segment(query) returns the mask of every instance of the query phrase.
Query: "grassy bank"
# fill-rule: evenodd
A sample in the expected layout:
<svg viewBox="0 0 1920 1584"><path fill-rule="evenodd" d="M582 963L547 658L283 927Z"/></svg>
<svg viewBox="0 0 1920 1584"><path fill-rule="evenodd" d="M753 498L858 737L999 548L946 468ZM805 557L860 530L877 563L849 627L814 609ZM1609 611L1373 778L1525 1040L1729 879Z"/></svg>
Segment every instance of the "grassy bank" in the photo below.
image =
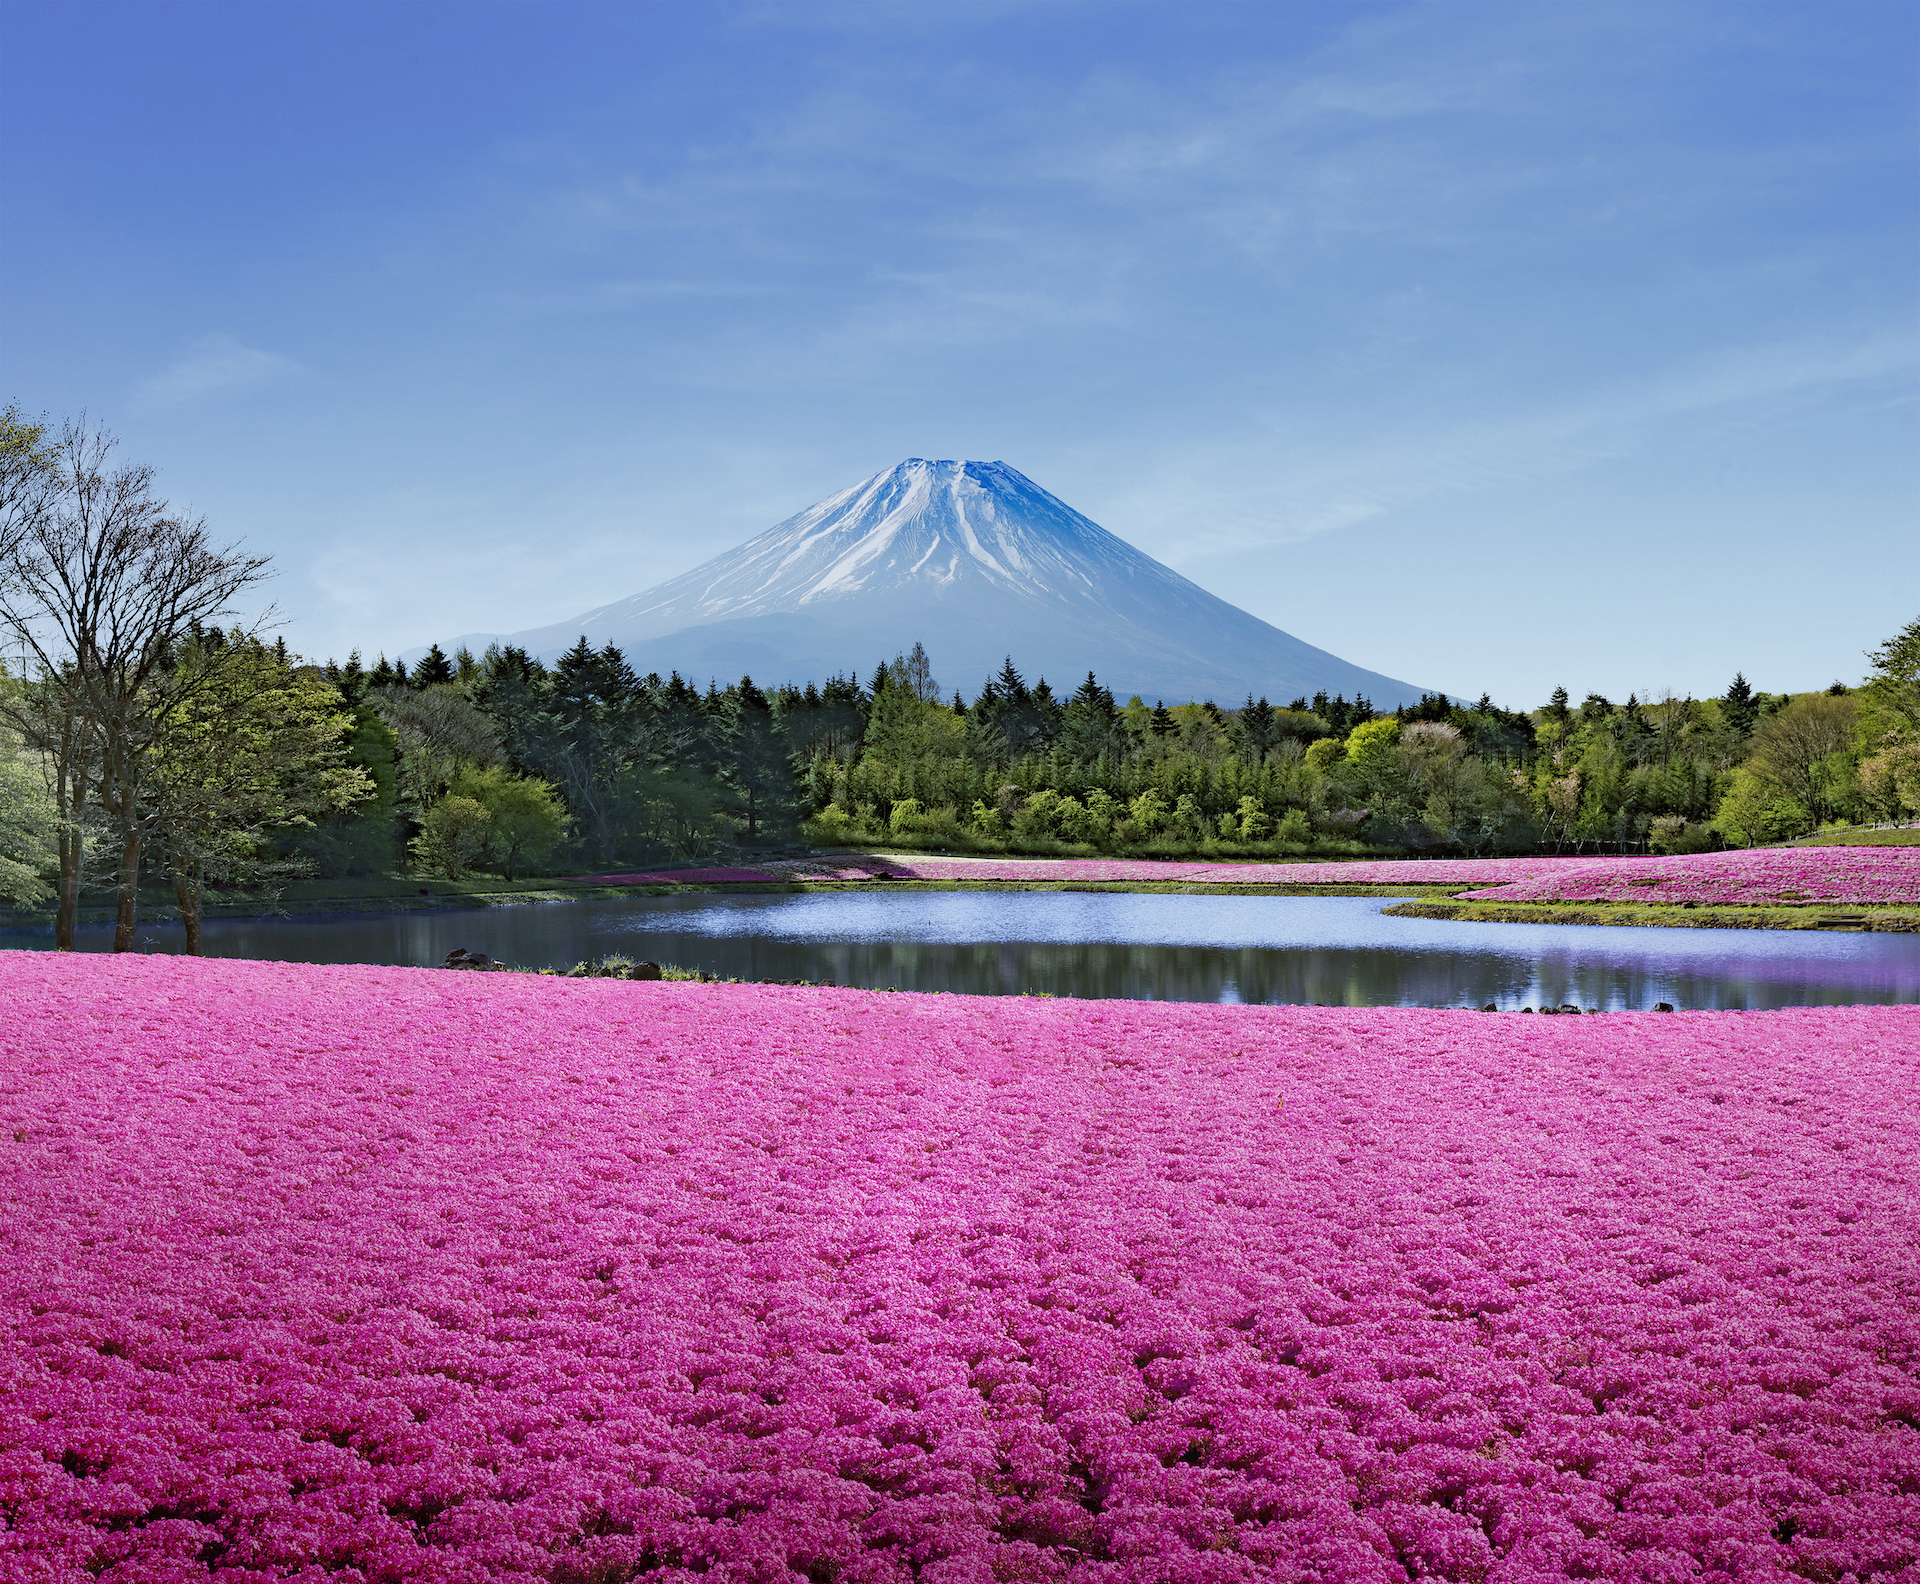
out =
<svg viewBox="0 0 1920 1584"><path fill-rule="evenodd" d="M1920 912L1910 908L1875 907L1845 908L1805 905L1754 907L1596 903L1494 903L1424 900L1411 900L1383 910L1388 916L1496 923L1784 930L1822 930L1848 932L1920 932Z"/></svg>

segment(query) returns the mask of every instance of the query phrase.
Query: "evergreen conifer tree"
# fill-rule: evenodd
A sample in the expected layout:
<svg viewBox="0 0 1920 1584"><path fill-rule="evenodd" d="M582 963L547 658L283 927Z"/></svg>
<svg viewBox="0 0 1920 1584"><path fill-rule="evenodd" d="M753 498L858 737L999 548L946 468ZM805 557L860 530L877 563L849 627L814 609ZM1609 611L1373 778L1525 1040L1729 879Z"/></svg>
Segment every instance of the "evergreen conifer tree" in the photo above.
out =
<svg viewBox="0 0 1920 1584"><path fill-rule="evenodd" d="M455 678L452 664L436 641L414 667L411 684L416 689L449 683Z"/></svg>
<svg viewBox="0 0 1920 1584"><path fill-rule="evenodd" d="M1744 737L1753 731L1759 712L1759 703L1743 674L1737 673L1722 700L1724 720L1733 731Z"/></svg>
<svg viewBox="0 0 1920 1584"><path fill-rule="evenodd" d="M1259 766L1276 739L1275 711L1264 695L1256 702L1250 694L1239 713L1237 724L1241 753L1247 764Z"/></svg>
<svg viewBox="0 0 1920 1584"><path fill-rule="evenodd" d="M767 835L770 827L784 823L793 788L793 777L785 738L774 719L767 698L748 676L743 676L735 688L729 690L732 717L728 724L727 777L739 799L746 823L746 837L750 842Z"/></svg>

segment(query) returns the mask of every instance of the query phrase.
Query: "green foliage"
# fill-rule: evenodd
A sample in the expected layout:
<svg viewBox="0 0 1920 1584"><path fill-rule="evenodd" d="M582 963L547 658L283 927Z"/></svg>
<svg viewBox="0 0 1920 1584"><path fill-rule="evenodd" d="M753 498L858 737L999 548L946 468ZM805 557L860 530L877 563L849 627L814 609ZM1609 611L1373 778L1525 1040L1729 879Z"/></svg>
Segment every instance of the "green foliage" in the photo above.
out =
<svg viewBox="0 0 1920 1584"><path fill-rule="evenodd" d="M1345 757L1357 774L1382 770L1392 762L1392 749L1398 745L1402 729L1401 722L1393 718L1384 718L1357 726L1347 738Z"/></svg>
<svg viewBox="0 0 1920 1584"><path fill-rule="evenodd" d="M1224 834L1249 842L1259 842L1267 839L1272 821L1256 796L1248 795L1239 800L1236 813L1232 818L1232 827Z"/></svg>
<svg viewBox="0 0 1920 1584"><path fill-rule="evenodd" d="M1532 716L1435 694L1384 718L1363 698L1296 698L1283 707L1250 696L1232 712L1207 701L1117 703L1091 673L1062 701L1008 660L972 700L942 697L923 648L879 666L865 686L850 677L763 692L749 679L702 695L679 678L635 677L617 650L578 644L550 669L511 649L451 662L452 681L404 690L411 701L457 694L492 723L506 766L470 762L472 772L538 778L554 786L573 835L555 857L581 864L715 856L731 842L781 835L796 817L809 840L1044 851L1257 852L1350 849L1360 833L1376 845L1467 852L1581 848L1687 850L1719 840L1761 840L1823 818L1858 818L1903 806L1901 757L1919 638L1887 644L1884 686L1793 697L1755 693L1740 676L1721 699L1630 696L1620 705L1593 691L1574 709L1564 688ZM432 750L400 742L400 792L431 779Z"/></svg>
<svg viewBox="0 0 1920 1584"><path fill-rule="evenodd" d="M754 841L772 829L784 830L791 819L793 780L786 742L769 702L748 676L730 691L720 739L725 748L724 782L735 795L747 838Z"/></svg>
<svg viewBox="0 0 1920 1584"><path fill-rule="evenodd" d="M1275 828L1273 835L1275 841L1290 846L1304 846L1312 840L1314 834L1304 809L1295 808L1287 811Z"/></svg>
<svg viewBox="0 0 1920 1584"><path fill-rule="evenodd" d="M1915 620L1869 654L1874 666L1864 688L1854 726L1859 761L1857 780L1863 811L1884 818L1898 818L1920 812L1920 620Z"/></svg>
<svg viewBox="0 0 1920 1584"><path fill-rule="evenodd" d="M1743 674L1737 672L1721 702L1723 720L1730 731L1742 738L1751 734L1758 718L1759 705L1751 688Z"/></svg>
<svg viewBox="0 0 1920 1584"><path fill-rule="evenodd" d="M195 899L203 881L244 885L287 874L285 861L268 841L274 832L311 828L316 820L379 797L378 784L346 751L356 723L334 687L313 668L294 666L282 645L268 645L237 629L228 635L212 630L196 633L182 648L176 664L197 683L180 694L149 779L149 820L168 868Z"/></svg>
<svg viewBox="0 0 1920 1584"><path fill-rule="evenodd" d="M442 686L453 683L456 679L455 668L438 644L434 643L428 653L417 662L408 683L417 690Z"/></svg>
<svg viewBox="0 0 1920 1584"><path fill-rule="evenodd" d="M394 867L399 853L399 739L366 695L365 679L354 656L351 671L333 683L351 707L351 723L342 742L347 763L361 770L371 790L368 795L342 810L320 815L311 828L286 841L287 850L310 863L322 877L367 877L386 873ZM349 695L357 689L363 697L354 704Z"/></svg>
<svg viewBox="0 0 1920 1584"><path fill-rule="evenodd" d="M1808 833L1815 823L1805 805L1780 791L1776 785L1744 768L1733 771L1729 790L1716 815L1714 825L1732 845L1744 847L1777 842Z"/></svg>
<svg viewBox="0 0 1920 1584"><path fill-rule="evenodd" d="M556 789L540 778L517 775L501 766L486 766L465 771L452 783L451 796L467 798L487 813L486 839L480 855L508 879L539 869L566 834L567 815Z"/></svg>
<svg viewBox="0 0 1920 1584"><path fill-rule="evenodd" d="M1799 835L1843 810L1853 781L1853 726L1858 704L1851 696L1813 694L1800 696L1766 717L1755 732L1743 773L1755 783L1755 794L1772 806L1798 808L1804 827L1782 831L1779 835Z"/></svg>
<svg viewBox="0 0 1920 1584"><path fill-rule="evenodd" d="M491 818L487 809L473 798L450 793L434 804L421 819L419 834L409 846L420 870L458 880L472 871L486 850L491 834Z"/></svg>
<svg viewBox="0 0 1920 1584"><path fill-rule="evenodd" d="M1327 737L1312 742L1305 751L1305 762L1311 770L1324 775L1347 757L1347 746L1342 740L1332 737Z"/></svg>
<svg viewBox="0 0 1920 1584"><path fill-rule="evenodd" d="M1129 809L1130 822L1141 836L1154 836L1167 826L1172 816L1172 807L1158 789L1149 787L1133 799Z"/></svg>
<svg viewBox="0 0 1920 1584"><path fill-rule="evenodd" d="M16 405L10 404L0 412L0 537L25 517L55 472L55 456L47 440L49 426L45 420L29 420Z"/></svg>
<svg viewBox="0 0 1920 1584"><path fill-rule="evenodd" d="M843 808L829 804L814 813L804 824L803 831L810 840L825 845L840 845L848 840L854 823L851 817Z"/></svg>
<svg viewBox="0 0 1920 1584"><path fill-rule="evenodd" d="M57 864L56 834L59 814L35 758L26 752L18 734L0 726L0 898L19 906L32 906L51 893L45 874ZM17 685L0 669L0 689L17 689Z"/></svg>
<svg viewBox="0 0 1920 1584"><path fill-rule="evenodd" d="M1652 817L1649 830L1649 851L1657 855L1685 854L1710 850L1717 845L1713 828L1702 822L1690 822L1681 815L1667 814Z"/></svg>

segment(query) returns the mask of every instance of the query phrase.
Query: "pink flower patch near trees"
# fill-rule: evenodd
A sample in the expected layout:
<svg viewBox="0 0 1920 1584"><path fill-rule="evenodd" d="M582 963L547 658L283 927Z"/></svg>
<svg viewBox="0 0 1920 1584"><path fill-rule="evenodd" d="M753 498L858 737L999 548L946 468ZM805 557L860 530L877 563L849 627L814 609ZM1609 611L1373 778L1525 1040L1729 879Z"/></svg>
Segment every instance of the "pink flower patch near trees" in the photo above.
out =
<svg viewBox="0 0 1920 1584"><path fill-rule="evenodd" d="M1920 1237L1912 1096L1920 1090L1920 1007L1589 1017L998 999L164 959L0 953L1 1577L423 1580L985 1580L1828 1579L1887 1577L1920 1564Z"/></svg>
<svg viewBox="0 0 1920 1584"><path fill-rule="evenodd" d="M1920 904L1920 848L1821 847L1753 850L1663 858L1600 858L1573 870L1543 871L1473 895L1475 899L1578 902L1659 902L1765 906L1785 902L1822 902L1853 906Z"/></svg>

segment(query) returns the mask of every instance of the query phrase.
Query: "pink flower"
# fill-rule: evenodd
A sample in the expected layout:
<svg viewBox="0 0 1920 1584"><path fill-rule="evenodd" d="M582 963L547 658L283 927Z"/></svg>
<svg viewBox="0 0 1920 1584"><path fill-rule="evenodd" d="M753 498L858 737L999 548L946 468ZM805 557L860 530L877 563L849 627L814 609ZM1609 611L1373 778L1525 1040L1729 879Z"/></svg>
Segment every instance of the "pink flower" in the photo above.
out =
<svg viewBox="0 0 1920 1584"><path fill-rule="evenodd" d="M1658 858L1624 857L1588 860L1584 867L1570 870L1544 870L1485 891L1464 894L1476 899L1576 902L1687 902L1723 905L1778 905L1784 902L1818 902L1847 906L1920 904L1920 848L1818 847L1752 850Z"/></svg>
<svg viewBox="0 0 1920 1584"><path fill-rule="evenodd" d="M0 1422L0 1577L511 1579L1289 1579L1891 1576L1920 1551L1920 1256L1911 1096L1920 1089L1920 1007L1554 1019L1452 1012L1004 999L0 952L0 1316L7 1338Z"/></svg>

